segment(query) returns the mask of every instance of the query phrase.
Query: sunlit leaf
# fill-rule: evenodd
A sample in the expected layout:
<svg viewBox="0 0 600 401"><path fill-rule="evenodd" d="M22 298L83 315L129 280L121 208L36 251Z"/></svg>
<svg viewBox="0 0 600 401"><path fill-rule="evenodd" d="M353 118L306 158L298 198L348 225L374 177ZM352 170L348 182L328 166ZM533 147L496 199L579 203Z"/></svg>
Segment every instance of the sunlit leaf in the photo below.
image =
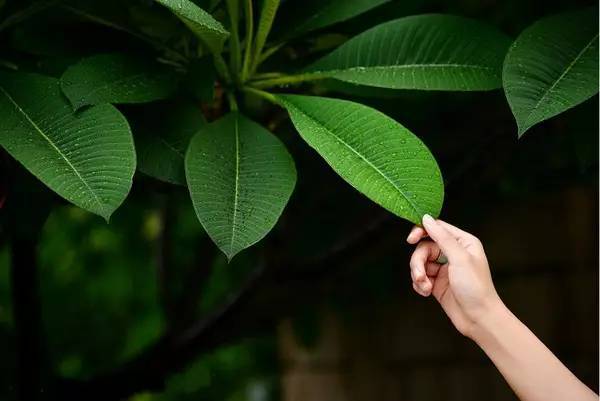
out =
<svg viewBox="0 0 600 401"><path fill-rule="evenodd" d="M192 139L187 152L185 162L187 182L196 212L201 223L211 238L226 255L230 259L242 250L261 240L275 225L293 190L297 178L293 160L282 143L273 135L261 126L236 113L231 114L205 127Z"/></svg>
<svg viewBox="0 0 600 401"><path fill-rule="evenodd" d="M84 59L67 69L61 78L61 88L76 109L86 105L93 105L105 103L142 103L165 98L172 94L177 86L177 77L171 69L148 60L123 54L103 54L89 57Z"/></svg>
<svg viewBox="0 0 600 401"><path fill-rule="evenodd" d="M330 77L357 84L398 89L448 90L487 90L501 87L502 60L510 43L509 38L494 28L477 21L455 16L431 14L406 17L379 25L353 38L337 49L307 68L305 72L320 77Z"/></svg>
<svg viewBox="0 0 600 401"><path fill-rule="evenodd" d="M123 202L131 187L135 164L135 152L131 133L127 122L120 112L112 106L107 104L91 107L76 114L61 92L58 80L40 75L19 73L0 73L0 120L2 124L0 131L0 145L25 167L51 189L74 204L108 219L114 210Z"/></svg>
<svg viewBox="0 0 600 401"><path fill-rule="evenodd" d="M517 122L519 137L534 125L581 103L598 92L598 9L588 9L549 17L540 20L522 32L510 48L505 60L503 74L503 83L507 99Z"/></svg>
<svg viewBox="0 0 600 401"><path fill-rule="evenodd" d="M441 174L436 161L427 148L418 138L400 124L378 111L363 105L344 100L298 95L279 95L278 98L287 109L296 128L304 140L319 153L340 176L359 191L394 214L419 224L425 212L436 217L441 210L444 192Z"/></svg>

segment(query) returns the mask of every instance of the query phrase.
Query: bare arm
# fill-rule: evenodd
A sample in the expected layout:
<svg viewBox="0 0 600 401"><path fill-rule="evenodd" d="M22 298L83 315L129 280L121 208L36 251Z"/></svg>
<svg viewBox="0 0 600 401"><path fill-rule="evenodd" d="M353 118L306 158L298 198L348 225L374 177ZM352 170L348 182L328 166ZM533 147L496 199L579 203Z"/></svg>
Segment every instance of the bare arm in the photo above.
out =
<svg viewBox="0 0 600 401"><path fill-rule="evenodd" d="M482 245L476 237L440 220L436 220L426 215L423 219L423 228L415 227L406 240L412 244L418 243L410 262L414 291L425 297L434 296L457 329L464 335L474 340L491 359L511 387L522 401L598 400L598 396L574 376L530 330L512 314L500 299L494 288L486 256ZM428 235L432 240L419 241ZM442 253L448 261L441 260Z"/></svg>

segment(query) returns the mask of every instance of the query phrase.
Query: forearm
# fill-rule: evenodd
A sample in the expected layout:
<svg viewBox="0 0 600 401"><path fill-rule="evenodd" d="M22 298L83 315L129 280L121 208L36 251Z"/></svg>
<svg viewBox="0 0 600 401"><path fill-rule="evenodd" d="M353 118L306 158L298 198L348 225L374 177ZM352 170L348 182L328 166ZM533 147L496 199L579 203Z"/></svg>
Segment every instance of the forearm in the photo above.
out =
<svg viewBox="0 0 600 401"><path fill-rule="evenodd" d="M569 371L538 338L506 308L504 304L497 302L480 320L471 333L471 337L491 359L513 390L522 401L557 401L570 400L595 401L599 398Z"/></svg>

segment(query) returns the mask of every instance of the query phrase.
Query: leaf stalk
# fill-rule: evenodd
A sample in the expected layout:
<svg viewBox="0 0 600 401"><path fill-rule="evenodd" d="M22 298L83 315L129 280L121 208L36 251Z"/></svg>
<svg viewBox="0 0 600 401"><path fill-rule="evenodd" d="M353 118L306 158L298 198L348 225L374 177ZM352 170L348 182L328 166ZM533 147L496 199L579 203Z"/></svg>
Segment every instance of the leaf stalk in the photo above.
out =
<svg viewBox="0 0 600 401"><path fill-rule="evenodd" d="M241 82L246 82L250 68L251 60L251 53L253 45L253 30L254 32L253 22L254 18L253 13L253 9L252 0L246 0L244 3L245 18L246 24L246 40L244 52L244 58L241 73Z"/></svg>
<svg viewBox="0 0 600 401"><path fill-rule="evenodd" d="M306 73L304 74L292 75L273 78L266 79L262 79L251 82L252 87L257 88L267 88L277 86L284 86L293 84L297 84L305 82L319 80L327 77L317 73Z"/></svg>
<svg viewBox="0 0 600 401"><path fill-rule="evenodd" d="M281 0L264 0L256 36L256 38L253 49L253 55L251 58L251 63L250 74L253 74L258 66L262 51L270 31Z"/></svg>

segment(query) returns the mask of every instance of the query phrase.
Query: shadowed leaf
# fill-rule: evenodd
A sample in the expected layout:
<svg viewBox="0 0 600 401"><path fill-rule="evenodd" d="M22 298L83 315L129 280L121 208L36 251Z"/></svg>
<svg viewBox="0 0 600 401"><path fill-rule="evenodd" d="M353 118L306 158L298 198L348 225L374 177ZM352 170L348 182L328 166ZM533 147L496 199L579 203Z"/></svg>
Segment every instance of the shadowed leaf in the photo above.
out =
<svg viewBox="0 0 600 401"><path fill-rule="evenodd" d="M185 162L187 181L193 204L200 221L211 238L226 255L230 259L242 250L261 240L273 227L283 210L295 186L296 174L293 160L282 143L273 135L261 126L236 113L231 114L205 127L192 139L187 152Z"/></svg>
<svg viewBox="0 0 600 401"><path fill-rule="evenodd" d="M123 54L106 54L92 56L84 59L67 69L61 78L61 88L76 109L86 105L93 105L105 103L143 103L165 98L172 94L177 86L177 77L173 71L166 67L151 61Z"/></svg>
<svg viewBox="0 0 600 401"><path fill-rule="evenodd" d="M523 31L510 48L505 60L503 74L503 83L506 96L517 122L519 136L536 124L579 104L598 92L598 9L588 9L544 18Z"/></svg>

